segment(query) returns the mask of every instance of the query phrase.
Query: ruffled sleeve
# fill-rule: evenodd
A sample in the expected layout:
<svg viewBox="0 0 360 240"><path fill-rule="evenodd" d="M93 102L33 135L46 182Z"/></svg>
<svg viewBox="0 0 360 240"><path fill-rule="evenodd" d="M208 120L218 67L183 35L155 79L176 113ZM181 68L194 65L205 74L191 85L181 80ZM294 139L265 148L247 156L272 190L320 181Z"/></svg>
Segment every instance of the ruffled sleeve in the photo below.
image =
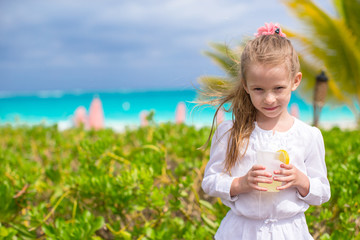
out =
<svg viewBox="0 0 360 240"><path fill-rule="evenodd" d="M305 163L307 170L307 175L309 179L310 183L310 187L309 192L307 196L303 197L298 193L297 194L300 199L304 200L307 204L312 205L320 205L330 199L330 186L329 182L327 178L327 171L325 161L325 150L323 138L321 133L319 129L314 127L310 130L312 130L313 136L311 141L310 141L308 149L310 149L308 153L305 158Z"/></svg>
<svg viewBox="0 0 360 240"><path fill-rule="evenodd" d="M210 154L210 158L205 170L204 177L202 183L202 187L205 193L211 196L221 198L222 200L234 202L239 198L237 196L231 197L230 194L230 188L233 181L235 177L231 177L228 173L225 173L224 168L227 146L229 135L229 130L232 126L232 121L226 121L219 125L214 134L211 145Z"/></svg>

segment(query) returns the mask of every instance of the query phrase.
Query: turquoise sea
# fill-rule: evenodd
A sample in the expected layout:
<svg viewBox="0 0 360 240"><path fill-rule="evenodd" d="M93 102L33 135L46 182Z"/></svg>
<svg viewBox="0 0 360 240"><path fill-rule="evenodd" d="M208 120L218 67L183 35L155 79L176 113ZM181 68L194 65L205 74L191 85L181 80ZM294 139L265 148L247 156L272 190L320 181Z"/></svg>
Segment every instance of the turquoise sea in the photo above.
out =
<svg viewBox="0 0 360 240"><path fill-rule="evenodd" d="M159 122L175 121L175 113L176 107L179 102L185 102L187 110L186 124L200 126L211 125L213 116L215 112L215 108L207 108L193 109L195 105L192 101L196 98L196 90L160 90L158 91L127 91L87 92L75 91L71 92L53 91L45 91L24 94L4 93L0 93L0 125L9 124L15 125L24 124L34 125L35 124L58 124L59 128L64 129L72 126L72 117L77 107L84 106L88 112L92 99L97 96L101 99L103 107L105 119L105 126L120 130L127 126L140 126L140 120L139 116L141 111L145 110L147 111L154 110L155 114L154 121ZM343 126L354 123L354 117L350 110L345 106L332 108L326 104L322 111L320 120L320 124L327 126L332 126L336 125ZM304 121L311 124L313 116L313 109L311 105L303 101L295 92L292 97L289 106L296 104L300 112L299 118ZM226 114L225 119L231 119L231 114Z"/></svg>

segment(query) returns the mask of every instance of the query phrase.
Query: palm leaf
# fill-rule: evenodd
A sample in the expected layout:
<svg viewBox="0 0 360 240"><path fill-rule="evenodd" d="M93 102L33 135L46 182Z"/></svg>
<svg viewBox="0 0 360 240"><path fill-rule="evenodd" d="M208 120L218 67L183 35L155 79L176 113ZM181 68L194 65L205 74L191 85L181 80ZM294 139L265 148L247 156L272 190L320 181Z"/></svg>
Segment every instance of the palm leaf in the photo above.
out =
<svg viewBox="0 0 360 240"><path fill-rule="evenodd" d="M225 78L216 76L202 76L198 78L198 82L200 83L201 88L198 92L199 94L197 98L200 100L209 100L212 98L209 96L215 96L220 95L225 91L229 90L233 84L229 78Z"/></svg>
<svg viewBox="0 0 360 240"><path fill-rule="evenodd" d="M198 78L198 82L204 87L207 89L205 90L216 91L221 91L226 90L230 88L232 84L229 78L225 78L216 76L203 76Z"/></svg>
<svg viewBox="0 0 360 240"><path fill-rule="evenodd" d="M360 45L360 19L359 15L360 11L360 4L359 0L352 1L346 0L334 0L334 5L342 19L344 19L345 23L349 29L351 29L356 36L359 41L358 42Z"/></svg>
<svg viewBox="0 0 360 240"><path fill-rule="evenodd" d="M238 74L238 60L239 58L235 52L228 46L224 44L214 43L212 43L211 46L215 51L216 52L205 51L204 54L211 58L216 64L230 76L235 78Z"/></svg>
<svg viewBox="0 0 360 240"><path fill-rule="evenodd" d="M305 57L307 55L306 50L298 53L300 62L301 69L302 75L303 73L303 78L302 82L299 87L299 91L301 92L301 96L308 102L313 102L313 93L315 86L316 81L316 77L323 69L329 75L328 71L325 68L324 64L318 64L322 61L317 61L314 59L309 59ZM334 104L339 104L342 102L348 103L352 101L345 96L331 76L327 76L329 77L329 90L327 100ZM285 30L288 37L297 40L301 43L304 43L311 47L311 41L307 38L300 34L297 34L289 30ZM340 100L341 102L337 101Z"/></svg>
<svg viewBox="0 0 360 240"><path fill-rule="evenodd" d="M346 20L333 18L309 0L289 0L284 2L293 12L307 27L307 34L293 34L293 37L303 45L306 52L310 53L313 59L322 64L330 77L329 82L329 87L333 96L349 105L355 104L351 101L355 97L359 103L360 97L360 63L359 40L357 36L348 25L353 24L359 24L360 21L354 22L353 17ZM349 11L359 21L358 13L356 16L353 11L349 9L349 4L339 4L337 7L342 9L340 15L349 14ZM354 9L360 8L359 0L355 5ZM353 109L353 106L349 106Z"/></svg>
<svg viewBox="0 0 360 240"><path fill-rule="evenodd" d="M317 58L322 60L324 64L328 67L332 74L337 80L346 91L355 92L359 87L357 82L355 79L359 74L359 63L360 59L358 55L359 51L353 51L357 48L356 39L341 20L333 19L309 0L304 1L295 0L287 2L301 20L308 26L312 33L311 35L311 39L305 42L303 37L302 42L307 45L307 48L313 56L317 56Z"/></svg>

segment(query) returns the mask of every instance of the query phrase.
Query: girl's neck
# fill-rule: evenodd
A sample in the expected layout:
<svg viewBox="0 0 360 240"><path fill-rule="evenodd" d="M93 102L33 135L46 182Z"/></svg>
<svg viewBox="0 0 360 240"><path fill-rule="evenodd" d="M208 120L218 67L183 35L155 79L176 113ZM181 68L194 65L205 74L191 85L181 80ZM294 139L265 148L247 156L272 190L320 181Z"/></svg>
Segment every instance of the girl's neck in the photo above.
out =
<svg viewBox="0 0 360 240"><path fill-rule="evenodd" d="M295 120L294 119L289 113L284 114L276 118L265 118L258 115L257 116L256 118L257 124L261 129L267 130L271 130L281 132L285 132L289 130L293 125Z"/></svg>

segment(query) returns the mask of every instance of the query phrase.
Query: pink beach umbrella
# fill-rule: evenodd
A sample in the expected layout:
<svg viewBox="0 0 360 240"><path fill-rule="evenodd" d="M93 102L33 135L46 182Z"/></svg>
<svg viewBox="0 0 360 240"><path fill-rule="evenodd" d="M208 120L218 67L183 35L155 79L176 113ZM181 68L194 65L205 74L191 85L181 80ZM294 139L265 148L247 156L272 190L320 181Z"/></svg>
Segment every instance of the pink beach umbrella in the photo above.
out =
<svg viewBox="0 0 360 240"><path fill-rule="evenodd" d="M225 116L224 111L221 107L218 112L216 118L217 125L221 124L224 120Z"/></svg>
<svg viewBox="0 0 360 240"><path fill-rule="evenodd" d="M101 100L97 97L93 99L90 106L89 115L89 127L94 129L96 130L104 128L104 115Z"/></svg>
<svg viewBox="0 0 360 240"><path fill-rule="evenodd" d="M291 105L290 110L290 114L295 117L298 118L300 117L300 111L298 105L295 103Z"/></svg>
<svg viewBox="0 0 360 240"><path fill-rule="evenodd" d="M141 111L140 114L140 124L142 127L147 126L148 126L148 119L147 121L148 112L146 111Z"/></svg>
<svg viewBox="0 0 360 240"><path fill-rule="evenodd" d="M181 102L179 102L176 109L175 120L176 123L178 124L183 123L185 122L186 114L186 107L185 103Z"/></svg>
<svg viewBox="0 0 360 240"><path fill-rule="evenodd" d="M82 125L86 128L88 127L88 123L87 114L85 107L81 106L79 106L75 111L73 120L76 127L80 127Z"/></svg>

